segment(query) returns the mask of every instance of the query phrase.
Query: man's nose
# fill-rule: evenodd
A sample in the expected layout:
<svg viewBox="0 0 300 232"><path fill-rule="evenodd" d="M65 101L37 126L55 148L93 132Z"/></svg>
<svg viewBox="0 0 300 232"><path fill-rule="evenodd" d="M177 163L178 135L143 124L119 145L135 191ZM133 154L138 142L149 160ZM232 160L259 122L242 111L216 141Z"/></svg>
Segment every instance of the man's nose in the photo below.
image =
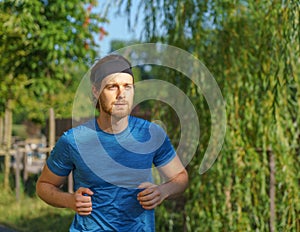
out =
<svg viewBox="0 0 300 232"><path fill-rule="evenodd" d="M125 88L121 86L118 88L118 93L117 98L119 99L120 98L124 98L125 96Z"/></svg>

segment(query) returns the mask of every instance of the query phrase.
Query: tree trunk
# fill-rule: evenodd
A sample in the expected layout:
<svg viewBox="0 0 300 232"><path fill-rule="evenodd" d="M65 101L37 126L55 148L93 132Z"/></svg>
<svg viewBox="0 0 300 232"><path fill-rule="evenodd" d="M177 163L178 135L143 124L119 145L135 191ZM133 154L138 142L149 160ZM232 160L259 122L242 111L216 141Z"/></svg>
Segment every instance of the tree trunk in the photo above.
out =
<svg viewBox="0 0 300 232"><path fill-rule="evenodd" d="M53 108L50 108L49 111L49 143L48 145L51 150L54 147L55 141L55 113Z"/></svg>
<svg viewBox="0 0 300 232"><path fill-rule="evenodd" d="M275 170L275 158L273 153L272 150L269 150L268 153L269 157L269 161L270 179L270 187L269 191L270 203L270 232L275 232L276 230L275 226L276 220L276 212L275 197L276 189Z"/></svg>
<svg viewBox="0 0 300 232"><path fill-rule="evenodd" d="M21 158L22 154L19 147L16 146L15 148L16 150L16 154L15 158L16 158L15 180L16 183L15 184L16 190L15 188L16 194L16 200L19 201L20 199L20 193L21 189L20 182L20 172L21 172L20 168L22 161L21 163Z"/></svg>
<svg viewBox="0 0 300 232"><path fill-rule="evenodd" d="M4 127L3 118L4 117L0 116L0 149L2 147L4 140L3 142L4 136L3 137L4 130L3 125Z"/></svg>
<svg viewBox="0 0 300 232"><path fill-rule="evenodd" d="M12 111L11 107L12 103L12 100L8 100L5 111L5 115L4 134L4 147L6 152L5 156L4 171L4 189L7 190L9 189L9 184L10 166L10 162L11 156L10 152L12 139Z"/></svg>

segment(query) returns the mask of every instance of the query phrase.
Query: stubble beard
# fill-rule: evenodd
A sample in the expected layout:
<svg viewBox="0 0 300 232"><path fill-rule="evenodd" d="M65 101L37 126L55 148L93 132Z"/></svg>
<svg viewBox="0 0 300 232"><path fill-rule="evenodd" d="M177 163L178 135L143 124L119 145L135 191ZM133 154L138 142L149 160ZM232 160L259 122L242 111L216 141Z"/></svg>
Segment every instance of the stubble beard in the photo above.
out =
<svg viewBox="0 0 300 232"><path fill-rule="evenodd" d="M100 95L99 103L101 111L100 112L102 111L111 116L112 118L121 119L128 116L130 114L131 110L128 103L127 102L125 106L124 104L125 109L117 110L116 108L114 111L114 106L112 105L107 104L105 100L101 98L101 96Z"/></svg>

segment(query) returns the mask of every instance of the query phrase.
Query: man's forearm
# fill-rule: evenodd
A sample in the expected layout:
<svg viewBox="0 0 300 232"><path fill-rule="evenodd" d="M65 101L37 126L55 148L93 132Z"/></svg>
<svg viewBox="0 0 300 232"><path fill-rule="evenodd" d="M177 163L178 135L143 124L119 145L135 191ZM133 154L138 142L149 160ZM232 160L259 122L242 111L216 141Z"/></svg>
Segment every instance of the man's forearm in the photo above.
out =
<svg viewBox="0 0 300 232"><path fill-rule="evenodd" d="M166 199L172 199L177 197L181 195L186 189L188 185L188 175L185 169L184 170L177 175L177 176L163 184L159 186L163 195L163 198Z"/></svg>
<svg viewBox="0 0 300 232"><path fill-rule="evenodd" d="M153 209L160 204L166 199L171 199L176 197L180 195L184 192L188 185L188 175L185 169L184 170L175 176L175 177L168 181L160 185L156 185L152 183L148 182L143 183L138 187L142 189L144 188L146 189L142 191L138 194L137 199L144 209L150 210Z"/></svg>
<svg viewBox="0 0 300 232"><path fill-rule="evenodd" d="M72 208L70 202L72 202L72 194L68 193L69 192L64 192L59 188L48 183L44 182L38 182L36 188L37 195L44 201L50 205L61 208Z"/></svg>

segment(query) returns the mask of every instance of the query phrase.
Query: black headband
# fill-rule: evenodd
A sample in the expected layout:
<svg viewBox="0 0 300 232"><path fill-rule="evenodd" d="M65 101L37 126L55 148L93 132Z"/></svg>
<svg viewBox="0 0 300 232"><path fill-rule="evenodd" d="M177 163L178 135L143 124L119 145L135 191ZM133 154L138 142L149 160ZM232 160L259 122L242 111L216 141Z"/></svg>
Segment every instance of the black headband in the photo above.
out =
<svg viewBox="0 0 300 232"><path fill-rule="evenodd" d="M127 73L131 75L133 78L133 74L130 65L125 60L119 59L113 59L115 60L110 60L100 64L99 64L97 68L97 64L94 68L95 70L93 76L93 83L101 82L105 77L111 74L116 73Z"/></svg>

